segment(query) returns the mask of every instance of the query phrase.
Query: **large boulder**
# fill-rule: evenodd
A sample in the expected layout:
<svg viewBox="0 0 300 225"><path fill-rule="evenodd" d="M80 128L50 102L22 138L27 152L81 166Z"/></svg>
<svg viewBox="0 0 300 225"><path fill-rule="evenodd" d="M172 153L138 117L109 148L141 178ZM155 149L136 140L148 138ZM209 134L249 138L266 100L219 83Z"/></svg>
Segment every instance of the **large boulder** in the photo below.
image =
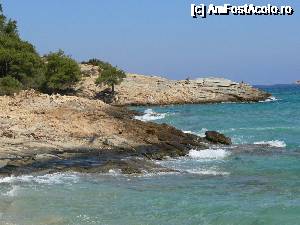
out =
<svg viewBox="0 0 300 225"><path fill-rule="evenodd" d="M233 144L232 143L230 138L225 136L225 135L215 131L208 131L206 132L205 133L205 138L209 141L213 143L220 144L229 145Z"/></svg>

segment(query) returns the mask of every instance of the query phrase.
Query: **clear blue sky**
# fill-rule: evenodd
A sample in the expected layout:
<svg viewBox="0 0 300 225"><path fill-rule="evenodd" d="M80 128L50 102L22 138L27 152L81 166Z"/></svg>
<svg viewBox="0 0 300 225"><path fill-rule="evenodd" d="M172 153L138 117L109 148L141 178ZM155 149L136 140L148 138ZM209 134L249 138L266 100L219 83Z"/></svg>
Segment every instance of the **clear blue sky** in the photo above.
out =
<svg viewBox="0 0 300 225"><path fill-rule="evenodd" d="M241 1L225 1L227 3L240 5L246 3L261 5L269 3L276 5L292 5L295 10L294 16L215 16L204 19L194 19L190 17L190 3L208 3L223 4L224 1L161 0L41 0L1 0L6 15L17 20L22 38L33 43L41 54L56 50L60 48L79 61L95 57L111 62L128 72L155 75L161 75L175 79L182 79L187 77L220 76L239 81L243 80L255 84L290 83L300 78L300 1L259 1L255 0Z"/></svg>

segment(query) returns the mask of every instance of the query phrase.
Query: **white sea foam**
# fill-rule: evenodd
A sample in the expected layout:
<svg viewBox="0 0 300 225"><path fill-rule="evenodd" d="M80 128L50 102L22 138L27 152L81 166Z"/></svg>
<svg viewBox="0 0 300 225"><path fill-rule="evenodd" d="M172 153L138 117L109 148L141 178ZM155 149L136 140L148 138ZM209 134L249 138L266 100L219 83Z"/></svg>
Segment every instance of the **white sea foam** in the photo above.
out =
<svg viewBox="0 0 300 225"><path fill-rule="evenodd" d="M145 122L150 121L162 119L164 119L166 115L166 113L157 113L155 112L151 109L147 109L144 111L144 115L140 116L135 116L135 119L140 120Z"/></svg>
<svg viewBox="0 0 300 225"><path fill-rule="evenodd" d="M191 169L186 171L187 172L191 174L205 175L220 176L226 176L231 174L228 172L220 171L212 169Z"/></svg>
<svg viewBox="0 0 300 225"><path fill-rule="evenodd" d="M200 137L205 137L205 132L209 130L206 128L202 128L199 132L187 131L182 131L185 133L192 134L196 135Z"/></svg>
<svg viewBox="0 0 300 225"><path fill-rule="evenodd" d="M114 176L118 176L122 174L122 173L121 169L110 169L108 172L109 175Z"/></svg>
<svg viewBox="0 0 300 225"><path fill-rule="evenodd" d="M274 140L270 141L264 141L254 142L254 144L259 145L267 145L272 147L285 148L287 146L285 142L283 141L277 140Z"/></svg>
<svg viewBox="0 0 300 225"><path fill-rule="evenodd" d="M49 174L38 176L29 175L15 176L6 177L0 178L0 184L3 183L13 184L22 183L29 183L48 184L59 184L67 182L74 183L78 182L79 178L79 176L75 173L56 173L52 174Z"/></svg>
<svg viewBox="0 0 300 225"><path fill-rule="evenodd" d="M204 150L190 150L188 156L195 159L213 159L218 160L223 159L231 154L227 151L223 149L206 149Z"/></svg>
<svg viewBox="0 0 300 225"><path fill-rule="evenodd" d="M258 101L262 103L266 102L270 102L279 101L279 99L275 98L277 97L271 96L266 99L267 100L260 101Z"/></svg>
<svg viewBox="0 0 300 225"><path fill-rule="evenodd" d="M20 187L16 185L13 185L11 189L11 190L8 191L3 195L7 196L12 197L16 196L20 189Z"/></svg>

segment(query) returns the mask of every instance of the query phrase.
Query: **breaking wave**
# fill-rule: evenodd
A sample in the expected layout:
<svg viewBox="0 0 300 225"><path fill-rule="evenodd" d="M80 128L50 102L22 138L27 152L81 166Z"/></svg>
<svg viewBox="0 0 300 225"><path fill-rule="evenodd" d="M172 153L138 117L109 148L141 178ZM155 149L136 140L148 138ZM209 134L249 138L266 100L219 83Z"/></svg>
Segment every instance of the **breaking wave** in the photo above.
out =
<svg viewBox="0 0 300 225"><path fill-rule="evenodd" d="M192 174L204 175L219 176L226 176L231 174L228 172L220 171L212 169L189 169L191 170L187 170L186 172Z"/></svg>
<svg viewBox="0 0 300 225"><path fill-rule="evenodd" d="M199 132L187 131L182 131L185 133L192 134L196 135L200 137L205 137L205 132L209 130L206 128L202 128Z"/></svg>
<svg viewBox="0 0 300 225"><path fill-rule="evenodd" d="M11 189L5 193L3 195L7 196L12 197L16 196L20 189L20 187L16 185L13 185Z"/></svg>
<svg viewBox="0 0 300 225"><path fill-rule="evenodd" d="M60 184L68 182L71 183L77 183L79 179L79 176L75 173L56 173L52 174L49 174L38 176L29 175L15 176L6 177L0 178L0 184L9 184L28 183L47 184Z"/></svg>
<svg viewBox="0 0 300 225"><path fill-rule="evenodd" d="M144 111L144 115L140 116L135 116L135 119L140 120L145 122L150 121L162 119L164 119L166 115L166 113L157 113L155 112L151 109L147 109Z"/></svg>
<svg viewBox="0 0 300 225"><path fill-rule="evenodd" d="M287 146L285 142L283 141L275 140L271 140L273 141L266 141L254 142L254 144L259 145L267 145L272 147L285 148Z"/></svg>
<svg viewBox="0 0 300 225"><path fill-rule="evenodd" d="M260 101L259 100L260 103L271 102L279 101L279 99L275 98L277 97L272 96L268 97L266 100Z"/></svg>
<svg viewBox="0 0 300 225"><path fill-rule="evenodd" d="M190 150L188 156L195 159L213 159L218 160L223 159L231 154L227 151L223 149L206 149L204 150Z"/></svg>

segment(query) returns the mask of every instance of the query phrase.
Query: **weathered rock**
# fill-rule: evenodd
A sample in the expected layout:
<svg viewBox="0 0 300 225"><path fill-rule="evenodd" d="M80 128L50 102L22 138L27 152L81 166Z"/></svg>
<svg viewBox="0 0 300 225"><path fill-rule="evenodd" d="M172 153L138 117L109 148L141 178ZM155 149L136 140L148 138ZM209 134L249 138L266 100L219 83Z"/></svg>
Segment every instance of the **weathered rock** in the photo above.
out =
<svg viewBox="0 0 300 225"><path fill-rule="evenodd" d="M43 153L45 154L37 154L34 158L34 160L39 161L47 161L52 160L59 159L61 158L56 155L50 154Z"/></svg>
<svg viewBox="0 0 300 225"><path fill-rule="evenodd" d="M0 160L0 169L8 165L6 164L11 160L5 159L4 160Z"/></svg>
<svg viewBox="0 0 300 225"><path fill-rule="evenodd" d="M220 144L229 145L233 144L232 143L230 138L225 136L225 135L215 131L208 131L206 132L205 133L205 138L209 141L213 143Z"/></svg>
<svg viewBox="0 0 300 225"><path fill-rule="evenodd" d="M4 96L0 98L0 127L2 131L9 130L9 134L0 135L0 158L9 159L0 169L0 174L20 173L37 170L58 171L70 168L89 171L99 169L90 162L97 161L101 164L113 159L124 173L133 173L143 170L142 163L127 160L125 164L121 159L136 157L151 159L163 159L169 156L174 157L185 156L191 148L203 149L207 147L204 139L197 136L185 133L166 124L147 123L132 118L137 114L125 108L112 106L98 100L93 100L74 96L48 95L38 93L34 91L24 91L13 97Z"/></svg>
<svg viewBox="0 0 300 225"><path fill-rule="evenodd" d="M135 74L127 74L127 76L121 84L116 86L116 95L112 97L106 90L107 86L100 86L95 84L95 80L100 74L91 72L84 72L89 74L91 75L86 77L75 87L78 96L85 97L92 99L101 99L111 104L118 105L157 105L180 104L210 103L223 102L243 102L258 101L267 99L270 95L247 84L234 82L223 78L199 78L195 80L171 80L156 76L147 76ZM85 64L80 67L85 71L89 68L94 71L95 67Z"/></svg>

